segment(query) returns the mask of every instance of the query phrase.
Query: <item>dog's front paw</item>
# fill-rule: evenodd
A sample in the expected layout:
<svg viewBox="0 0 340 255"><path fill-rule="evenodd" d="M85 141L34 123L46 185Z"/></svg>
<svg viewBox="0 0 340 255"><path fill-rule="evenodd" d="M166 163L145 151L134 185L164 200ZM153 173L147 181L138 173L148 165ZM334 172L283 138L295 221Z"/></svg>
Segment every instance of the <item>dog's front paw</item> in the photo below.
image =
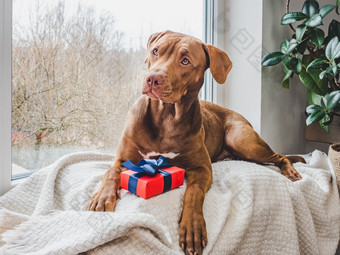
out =
<svg viewBox="0 0 340 255"><path fill-rule="evenodd" d="M103 182L99 190L93 196L90 204L88 208L88 210L93 211L114 211L117 199L118 197L120 200L120 191L116 182L112 181L106 181L104 182Z"/></svg>
<svg viewBox="0 0 340 255"><path fill-rule="evenodd" d="M207 234L205 222L204 218L202 213L186 213L184 211L182 217L180 221L179 244L183 251L188 255L198 255L202 254L202 252L207 243Z"/></svg>
<svg viewBox="0 0 340 255"><path fill-rule="evenodd" d="M302 179L301 175L299 174L295 168L291 165L286 165L288 166L283 166L281 169L281 171L282 175L283 175L289 179L294 182Z"/></svg>

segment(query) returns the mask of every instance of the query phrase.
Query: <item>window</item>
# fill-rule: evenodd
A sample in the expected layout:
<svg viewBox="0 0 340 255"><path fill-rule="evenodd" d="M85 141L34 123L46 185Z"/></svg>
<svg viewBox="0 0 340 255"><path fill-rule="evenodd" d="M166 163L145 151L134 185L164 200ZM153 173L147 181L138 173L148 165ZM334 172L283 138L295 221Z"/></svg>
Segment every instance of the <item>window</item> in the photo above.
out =
<svg viewBox="0 0 340 255"><path fill-rule="evenodd" d="M31 153L36 149L50 146L51 144L40 145L28 140L34 137L39 142L39 131L37 134L33 133L27 135L24 130L18 129L15 130L15 124L11 125L12 87L12 39L23 39L29 32L22 31L16 34L16 28L15 23L12 30L12 24L19 15L24 15L25 9L29 9L32 13L26 12L25 22L23 25L28 26L30 18L34 20L34 15L37 6L30 1L16 0L3 0L0 5L0 120L0 195L9 190L11 186L16 185L17 181L11 182L12 179L28 176L32 170L36 169L40 166L35 166L29 163L31 167L27 167L27 164L20 166L20 157L26 153ZM124 32L121 36L120 46L124 45L124 51L129 53L126 47L130 47L135 52L141 42L145 44L149 34L153 31L160 31L168 28L190 34L200 37L207 42L219 45L223 45L223 33L218 33L218 31L223 31L223 22L220 22L218 14L224 11L224 0L214 0L210 1L206 0L198 1L190 0L192 1L162 1L162 9L173 10L168 5L176 6L176 18L185 22L174 22L171 18L172 13L164 13L160 14L156 12L151 14L143 12L135 12L133 17L134 21L133 25L137 34L132 31L128 33L124 26L118 27L133 18L131 15L125 16L125 20L120 22L116 19L113 25L119 32ZM79 0L84 11L92 8L92 15L98 15L102 13L110 15L110 9L105 0ZM204 87L201 91L201 97L207 100L218 102L215 97L219 93L215 93L216 87L211 78L207 78ZM77 13L78 2L74 0L61 2L61 4L71 4L64 7L67 20L72 17L72 9L74 14ZM155 17L164 20L167 16L171 22L168 24L141 22L141 16ZM41 1L39 6L40 10L48 11L51 6L55 6L59 3L55 1ZM141 1L136 0L136 3L141 2L145 5L151 6L148 10L157 10L157 5L160 1ZM114 1L114 3L123 2L130 10L132 5L137 10L142 10L140 6L135 6L132 0L122 1ZM106 150L112 153L114 152L108 147L101 146L100 150ZM190 13L183 13L178 6L184 6L182 10L190 9ZM39 153L33 154L37 158L44 155ZM12 174L12 154L19 153L13 156L13 177ZM20 140L26 144L20 148ZM17 8L22 9L18 14L15 14ZM14 148L12 153L12 141L15 143ZM89 150L91 146L87 146L83 149ZM42 133L41 140L46 138ZM119 14L122 10L115 9ZM133 95L138 95L135 90ZM58 9L63 5L57 5ZM119 137L115 133L113 137ZM21 2L23 6L18 6ZM91 110L95 106L91 105ZM46 3L50 6L48 9ZM198 9L194 11L193 7ZM28 172L24 167L28 168ZM194 16L187 16L194 14Z"/></svg>
<svg viewBox="0 0 340 255"><path fill-rule="evenodd" d="M146 42L151 33L168 29L193 35L203 40L203 1L191 0L158 1L154 0L143 1L137 0L116 1L94 0L70 0L66 1L54 0L47 1L39 0L13 0L12 60L12 179L27 177L33 171L49 164L66 153L83 150L96 150L114 153L124 126L127 111L141 94L141 80L146 71L144 61L146 54Z"/></svg>

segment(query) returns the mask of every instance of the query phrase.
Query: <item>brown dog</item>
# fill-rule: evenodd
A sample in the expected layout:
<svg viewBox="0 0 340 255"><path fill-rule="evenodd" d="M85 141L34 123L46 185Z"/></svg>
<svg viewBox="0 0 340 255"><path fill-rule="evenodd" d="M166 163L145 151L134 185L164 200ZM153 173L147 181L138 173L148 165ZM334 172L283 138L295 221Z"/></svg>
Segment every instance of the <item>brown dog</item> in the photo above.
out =
<svg viewBox="0 0 340 255"><path fill-rule="evenodd" d="M95 193L89 206L89 210L102 211L113 211L117 200L120 196L120 173L125 170L121 163L129 159L136 164L143 158L162 155L169 158L170 164L186 169L186 182L187 186L184 197L182 214L180 218L179 243L186 254L200 254L207 243L207 235L202 207L205 195L212 182L212 162L232 156L254 162L263 163L272 163L280 167L282 174L293 181L301 179L300 174L292 167L292 162L305 161L299 157L288 157L273 152L270 148L253 129L246 119L234 112L209 102L199 101L198 97L199 91L203 83L205 70L209 67L214 78L220 84L224 83L232 66L231 62L226 54L212 45L208 45L193 37L177 33L168 31L151 35L148 42L148 55L146 60L148 71L143 82L143 95L134 105L130 111L125 130L121 139L114 164L104 175L99 191Z"/></svg>

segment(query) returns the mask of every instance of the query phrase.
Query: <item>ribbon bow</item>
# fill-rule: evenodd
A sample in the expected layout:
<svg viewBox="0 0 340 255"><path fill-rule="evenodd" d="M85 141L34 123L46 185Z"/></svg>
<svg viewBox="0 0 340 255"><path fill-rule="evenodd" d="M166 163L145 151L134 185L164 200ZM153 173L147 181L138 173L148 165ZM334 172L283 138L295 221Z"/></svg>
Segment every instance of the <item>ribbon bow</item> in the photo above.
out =
<svg viewBox="0 0 340 255"><path fill-rule="evenodd" d="M137 166L129 160L121 164L125 167L129 169L140 173L145 173L143 174L150 176L154 176L161 171L158 169L162 168L166 168L170 167L170 165L168 161L165 157L161 156L157 159L159 160L151 159L141 159Z"/></svg>
<svg viewBox="0 0 340 255"><path fill-rule="evenodd" d="M139 178L147 175L152 177L157 175L158 173L163 176L164 181L163 192L169 191L171 188L172 183L172 179L171 174L165 171L160 170L160 168L166 168L171 167L167 159L162 156L161 156L157 159L159 160L151 159L143 159L139 162L137 166L129 160L121 164L125 167L129 169L138 172L133 174L132 174L129 179L128 186L128 190L133 193L137 195L137 186L138 180Z"/></svg>

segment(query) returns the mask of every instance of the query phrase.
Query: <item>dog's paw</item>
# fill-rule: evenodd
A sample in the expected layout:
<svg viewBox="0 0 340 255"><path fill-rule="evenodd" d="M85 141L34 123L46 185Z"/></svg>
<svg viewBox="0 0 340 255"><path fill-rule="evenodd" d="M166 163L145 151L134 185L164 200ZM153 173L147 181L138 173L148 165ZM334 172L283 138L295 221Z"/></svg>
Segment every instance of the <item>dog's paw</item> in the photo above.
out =
<svg viewBox="0 0 340 255"><path fill-rule="evenodd" d="M114 211L117 199L118 197L120 200L120 191L115 182L111 182L107 181L103 182L99 190L93 195L92 199L88 208L88 210L93 211Z"/></svg>
<svg viewBox="0 0 340 255"><path fill-rule="evenodd" d="M295 156L287 156L287 158L292 162L290 163L295 163L299 162L302 163L306 163L305 159L303 157L294 155Z"/></svg>
<svg viewBox="0 0 340 255"><path fill-rule="evenodd" d="M207 234L205 222L203 214L191 213L193 214L183 213L180 224L179 239L179 244L183 251L188 255L201 255L203 250L207 243Z"/></svg>
<svg viewBox="0 0 340 255"><path fill-rule="evenodd" d="M300 175L294 167L290 165L291 166L283 167L281 170L282 175L283 175L289 179L294 182L302 179L301 175Z"/></svg>

